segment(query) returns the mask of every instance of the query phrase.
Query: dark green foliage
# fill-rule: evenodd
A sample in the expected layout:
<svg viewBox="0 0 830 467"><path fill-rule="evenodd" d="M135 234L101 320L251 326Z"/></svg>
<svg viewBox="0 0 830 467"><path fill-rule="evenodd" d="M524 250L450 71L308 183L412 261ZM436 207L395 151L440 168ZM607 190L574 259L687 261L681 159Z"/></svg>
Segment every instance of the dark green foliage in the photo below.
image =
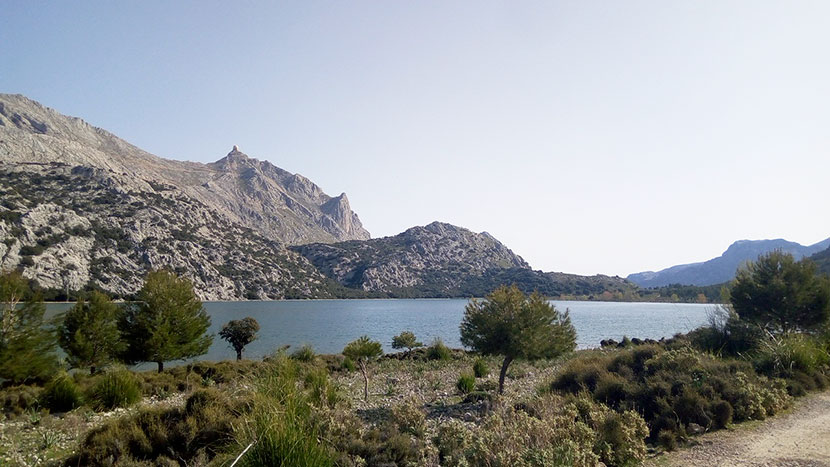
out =
<svg viewBox="0 0 830 467"><path fill-rule="evenodd" d="M449 360L452 355L451 350L446 346L441 338L435 338L427 349L426 356L428 360Z"/></svg>
<svg viewBox="0 0 830 467"><path fill-rule="evenodd" d="M219 334L219 336L228 342L233 347L237 354L237 360L242 360L242 352L245 346L254 341L257 337L256 333L259 331L260 327L257 321L251 317L247 317L240 320L233 320L225 324Z"/></svg>
<svg viewBox="0 0 830 467"><path fill-rule="evenodd" d="M37 294L33 294L26 279L18 272L0 273L0 385L19 384L27 382L44 382L52 377L57 367L57 359L55 353L55 340L53 331L44 326L45 306Z"/></svg>
<svg viewBox="0 0 830 467"><path fill-rule="evenodd" d="M0 408L3 412L18 415L27 410L37 408L39 396L42 390L40 387L28 385L5 387L0 393Z"/></svg>
<svg viewBox="0 0 830 467"><path fill-rule="evenodd" d="M81 389L69 375L65 373L60 373L47 383L40 395L39 403L43 407L48 409L52 412L67 412L83 405L83 395Z"/></svg>
<svg viewBox="0 0 830 467"><path fill-rule="evenodd" d="M694 347L701 350L724 356L740 356L757 349L764 338L764 333L761 327L755 324L743 321L730 308L721 306L710 311L708 325L691 331L687 336Z"/></svg>
<svg viewBox="0 0 830 467"><path fill-rule="evenodd" d="M62 323L58 330L58 341L61 347L66 352L70 365L76 368L83 367L89 367L91 373L114 360L118 354L124 350L125 346L121 340L117 322L120 309L105 295L94 290L89 296L89 301L85 302L81 298L73 308L66 312Z"/></svg>
<svg viewBox="0 0 830 467"><path fill-rule="evenodd" d="M478 358L474 363L473 368L474 376L477 378L481 378L485 377L489 375L489 369L484 359Z"/></svg>
<svg viewBox="0 0 830 467"><path fill-rule="evenodd" d="M313 348L310 344L304 344L303 346L292 353L291 356L292 359L304 362L312 362L316 357L316 353Z"/></svg>
<svg viewBox="0 0 830 467"><path fill-rule="evenodd" d="M731 293L731 302L735 311L742 320L755 323L774 333L812 330L826 323L830 317L830 278L818 274L815 264L809 260L795 261L792 255L776 251L761 256L757 261L738 271Z"/></svg>
<svg viewBox="0 0 830 467"><path fill-rule="evenodd" d="M406 348L409 352L414 348L423 346L423 343L417 341L416 336L410 331L404 331L398 335L393 337L392 342L392 347L395 349L401 349Z"/></svg>
<svg viewBox="0 0 830 467"><path fill-rule="evenodd" d="M240 415L248 410L247 400L233 402L214 391L207 396L201 391L197 391L187 400L185 408L143 408L134 415L111 421L89 432L76 453L67 460L65 465L110 465L134 461L151 461L157 465L167 465L174 461L188 464L198 458L211 459L228 448Z"/></svg>
<svg viewBox="0 0 830 467"><path fill-rule="evenodd" d="M667 451L674 451L678 445L677 436L674 431L670 430L661 430L658 434L657 441L662 448Z"/></svg>
<svg viewBox="0 0 830 467"><path fill-rule="evenodd" d="M475 390L475 376L468 374L462 374L459 378L455 386L462 395L470 393Z"/></svg>
<svg viewBox="0 0 830 467"><path fill-rule="evenodd" d="M383 354L381 343L372 340L367 336L363 336L358 339L349 343L342 352L344 356L351 359L359 364L364 380L364 399L368 401L368 374L366 365L368 361L374 360Z"/></svg>
<svg viewBox="0 0 830 467"><path fill-rule="evenodd" d="M127 407L137 402L141 399L141 389L136 378L130 371L120 370L106 373L100 376L90 392L88 398L91 406L97 411L110 410L120 407Z"/></svg>
<svg viewBox="0 0 830 467"><path fill-rule="evenodd" d="M124 360L131 363L147 361L157 363L159 372L163 371L163 362L189 358L204 354L212 342L212 336L206 334L210 320L200 301L196 296L191 283L169 271L161 270L149 273L139 294L139 302L126 308L120 324L121 331L128 346L123 356Z"/></svg>
<svg viewBox="0 0 830 467"><path fill-rule="evenodd" d="M573 350L576 345L576 332L570 321L567 311L562 315L545 299L536 292L527 297L515 286L498 288L482 301L473 299L467 306L460 328L462 344L485 355L501 355L505 357L500 374L499 383L499 393L503 392L504 377L511 361L517 358L535 359L544 358L552 358Z"/></svg>
<svg viewBox="0 0 830 467"><path fill-rule="evenodd" d="M351 358L347 357L345 357L342 362L342 368L348 371L354 371L356 370L356 366L354 362Z"/></svg>
<svg viewBox="0 0 830 467"><path fill-rule="evenodd" d="M710 429L722 428L733 420L762 419L786 406L790 400L782 383L769 380L756 374L747 362L717 358L682 346L670 350L658 345L642 345L612 352L592 352L569 361L552 382L551 389L560 393L589 394L595 401L602 402L619 411L634 410L641 414L649 425L652 441L658 442L660 432L669 431L683 437L685 427L691 422Z"/></svg>

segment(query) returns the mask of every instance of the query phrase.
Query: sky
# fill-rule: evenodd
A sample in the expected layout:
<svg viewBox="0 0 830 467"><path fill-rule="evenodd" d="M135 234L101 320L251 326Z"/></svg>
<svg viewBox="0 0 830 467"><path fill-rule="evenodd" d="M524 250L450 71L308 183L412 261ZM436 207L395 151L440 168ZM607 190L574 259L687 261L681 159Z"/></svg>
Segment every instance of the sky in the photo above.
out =
<svg viewBox="0 0 830 467"><path fill-rule="evenodd" d="M537 269L587 274L621 275L716 257L737 239L781 238L808 245L830 237L830 59L830 1L730 1L340 1L246 2L180 1L0 1L0 92L21 93L67 115L77 116L161 157L204 162L219 160L236 144L247 154L308 177L332 196L344 192L372 237L386 236L437 220L492 234Z"/></svg>

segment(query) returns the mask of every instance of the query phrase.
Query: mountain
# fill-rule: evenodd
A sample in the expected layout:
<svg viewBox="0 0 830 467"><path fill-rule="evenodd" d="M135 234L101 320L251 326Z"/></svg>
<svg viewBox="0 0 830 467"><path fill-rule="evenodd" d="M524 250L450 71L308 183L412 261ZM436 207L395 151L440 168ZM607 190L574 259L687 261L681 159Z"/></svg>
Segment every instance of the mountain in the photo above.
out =
<svg viewBox="0 0 830 467"><path fill-rule="evenodd" d="M20 95L0 94L0 160L9 163L55 163L100 169L122 176L126 188L136 191L154 190L158 187L175 190L195 201L199 202L231 221L255 230L265 237L289 244L339 241L371 238L351 208L345 193L335 197L328 196L320 188L302 175L290 173L267 162L248 157L235 146L228 155L214 163L205 164L164 159L148 153L104 130L92 126L78 118L68 117Z"/></svg>
<svg viewBox="0 0 830 467"><path fill-rule="evenodd" d="M642 287L659 287L674 284L692 285L703 286L717 284L732 280L739 266L748 261L754 261L761 255L776 250L780 250L786 253L791 253L797 260L830 247L830 238L810 246L805 246L781 239L769 240L742 240L734 242L722 255L704 262L679 265L655 272L649 271L629 275L627 279Z"/></svg>
<svg viewBox="0 0 830 467"><path fill-rule="evenodd" d="M307 179L241 153L236 147L225 157L210 165L159 158L77 118L67 117L22 96L2 94L0 104L0 270L17 268L43 288L55 290L98 288L125 298L136 292L149 268L169 267L191 278L202 299L329 297L342 287L319 273L305 258L285 248L290 243L370 238L343 194L332 198Z"/></svg>
<svg viewBox="0 0 830 467"><path fill-rule="evenodd" d="M51 297L67 297L80 290L99 289L126 299L136 294L148 269L169 268L193 281L199 297L208 300L358 297L458 297L483 296L501 284L516 284L528 293L535 290L550 296L566 295L622 298L635 296L636 286L622 278L597 275L591 277L536 271L493 236L438 222L385 238L371 239L344 194L332 198L306 178L248 156L236 148L215 163L205 164L164 159L148 153L107 132L76 118L64 116L20 95L0 95L0 270L19 269Z"/></svg>
<svg viewBox="0 0 830 467"><path fill-rule="evenodd" d="M317 243L291 247L317 267L319 271L348 288L400 297L459 297L482 296L503 284L517 284L528 293L536 290L551 297L563 294L583 295L600 294L607 290L614 292L633 289L633 285L620 278L601 276L588 277L559 273L547 273L532 270L523 259L486 232L476 233L450 224L435 222L425 226L412 228L398 235L364 241L353 241L330 244Z"/></svg>

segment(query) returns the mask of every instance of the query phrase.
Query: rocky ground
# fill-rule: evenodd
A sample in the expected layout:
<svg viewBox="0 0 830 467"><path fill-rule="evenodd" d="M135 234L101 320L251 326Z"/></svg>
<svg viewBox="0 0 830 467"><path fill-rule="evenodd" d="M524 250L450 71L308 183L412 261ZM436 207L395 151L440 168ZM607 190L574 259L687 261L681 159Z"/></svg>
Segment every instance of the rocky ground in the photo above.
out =
<svg viewBox="0 0 830 467"><path fill-rule="evenodd" d="M650 460L647 465L654 466L750 466L757 467L780 466L830 466L830 391L809 395L796 401L794 407L785 413L765 421L743 424L732 429L706 434L696 439L692 447L663 455Z"/></svg>

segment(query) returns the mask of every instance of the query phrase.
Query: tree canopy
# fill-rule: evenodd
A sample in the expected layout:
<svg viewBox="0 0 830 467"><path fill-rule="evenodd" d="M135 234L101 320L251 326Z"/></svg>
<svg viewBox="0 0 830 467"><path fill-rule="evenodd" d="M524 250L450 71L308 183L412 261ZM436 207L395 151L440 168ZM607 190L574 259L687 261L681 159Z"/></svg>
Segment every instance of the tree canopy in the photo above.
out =
<svg viewBox="0 0 830 467"><path fill-rule="evenodd" d="M121 309L102 292L94 291L89 294L89 302L81 299L64 316L63 322L58 330L58 341L62 349L66 352L69 363L74 367L90 367L90 373L94 374L96 369L111 362L116 359L118 354L124 350L125 345L121 340L121 336L118 326L118 317Z"/></svg>
<svg viewBox="0 0 830 467"><path fill-rule="evenodd" d="M0 273L0 383L18 384L33 381L47 381L58 367L55 352L55 342L53 330L46 328L44 321L45 306L39 296L32 292L26 279L18 272Z"/></svg>
<svg viewBox="0 0 830 467"><path fill-rule="evenodd" d="M504 360L499 379L499 393L503 392L504 378L509 364L516 358L534 359L552 358L571 351L575 348L576 332L570 321L568 313L560 313L544 297L537 293L527 296L516 286L501 286L481 301L474 299L467 305L460 328L462 344L485 355L504 355Z"/></svg>
<svg viewBox="0 0 830 467"><path fill-rule="evenodd" d="M237 354L237 360L242 360L242 350L250 343L254 341L257 337L256 333L260 330L260 326L254 318L247 317L240 320L232 320L225 324L219 333L220 337L225 340L233 347Z"/></svg>
<svg viewBox="0 0 830 467"><path fill-rule="evenodd" d="M149 272L142 288L138 294L138 302L128 307L122 317L120 328L127 344L123 359L130 363L146 361L157 363L159 372L163 371L163 362L191 358L206 353L212 342L212 336L207 334L211 321L196 295L190 281L166 270Z"/></svg>
<svg viewBox="0 0 830 467"><path fill-rule="evenodd" d="M367 336L363 336L349 343L343 350L343 355L353 360L357 361L359 365L364 378L364 399L368 401L368 374L366 366L367 361L380 357L383 353L382 347L380 342L374 341Z"/></svg>
<svg viewBox="0 0 830 467"><path fill-rule="evenodd" d="M830 317L830 279L817 273L817 269L814 263L807 259L796 261L791 254L775 251L759 257L756 262L750 263L738 271L731 290L730 299L735 312L743 320L757 324L772 333L785 333L793 331L809 331L826 323Z"/></svg>
<svg viewBox="0 0 830 467"><path fill-rule="evenodd" d="M410 331L403 331L398 335L393 337L392 342L392 348L397 349L401 349L406 348L409 352L414 348L423 346L423 343L418 341L414 333Z"/></svg>

